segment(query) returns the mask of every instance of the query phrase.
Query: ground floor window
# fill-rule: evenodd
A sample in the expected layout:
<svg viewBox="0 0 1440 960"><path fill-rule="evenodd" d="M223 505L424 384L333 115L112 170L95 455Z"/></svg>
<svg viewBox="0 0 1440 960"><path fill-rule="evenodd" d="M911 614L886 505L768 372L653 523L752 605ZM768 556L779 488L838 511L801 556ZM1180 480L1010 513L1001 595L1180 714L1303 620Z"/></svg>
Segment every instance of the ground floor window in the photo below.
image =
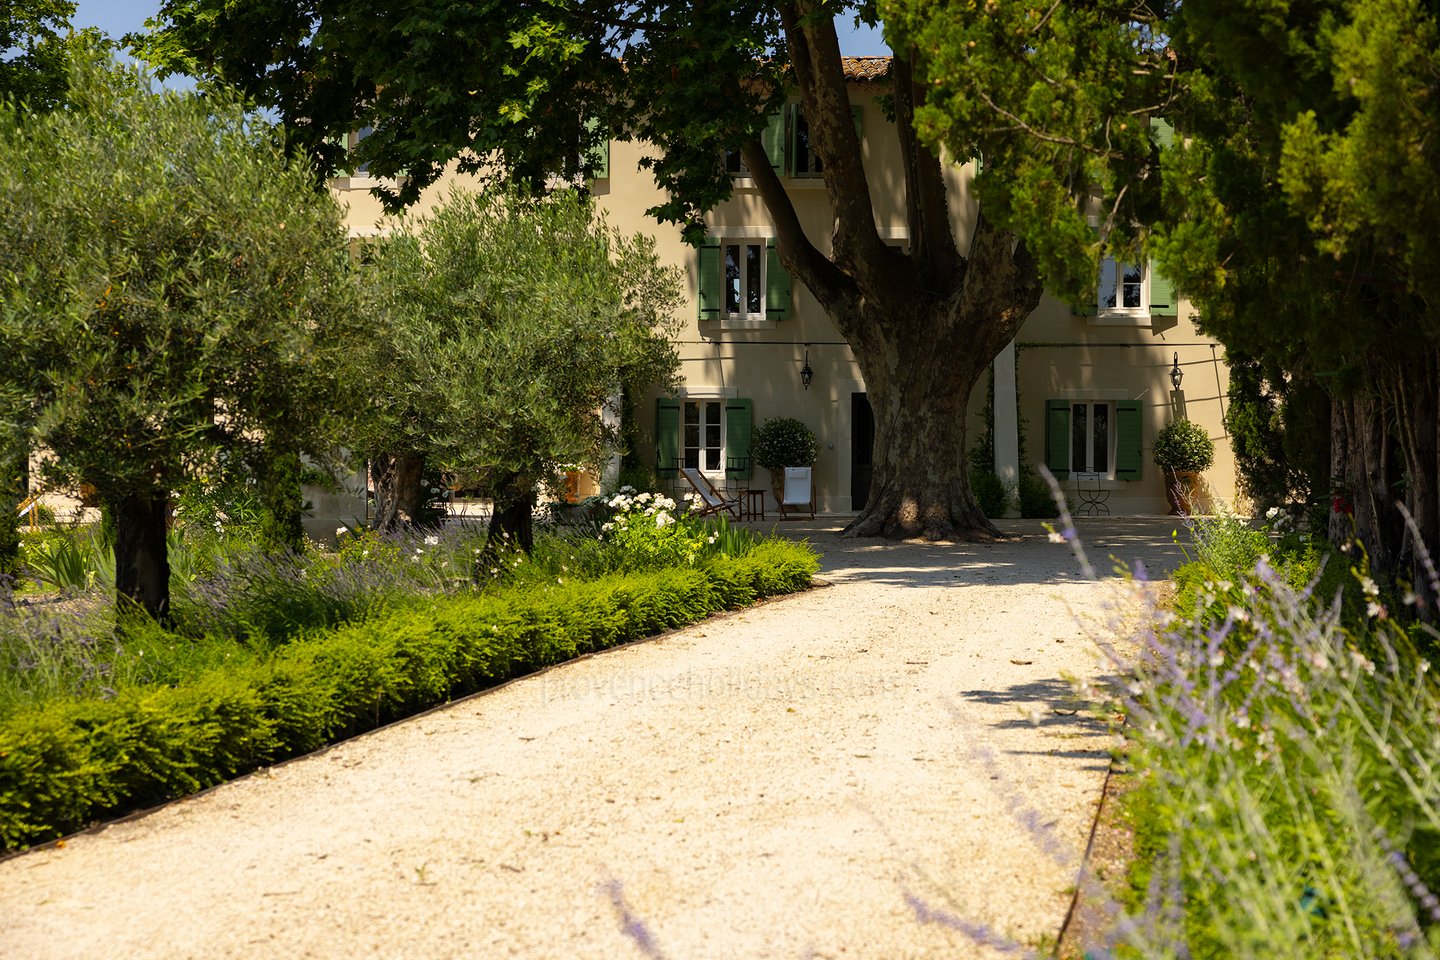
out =
<svg viewBox="0 0 1440 960"><path fill-rule="evenodd" d="M723 403L719 398L698 400L686 400L683 405L683 463L685 467L696 468L706 472L721 472L724 462L724 419L722 415Z"/></svg>
<svg viewBox="0 0 1440 960"><path fill-rule="evenodd" d="M708 396L662 397L656 400L656 469L661 477L674 477L682 467L691 468L736 482L747 480L752 476L750 453L753 418L753 405L750 399L712 395Z"/></svg>
<svg viewBox="0 0 1440 960"><path fill-rule="evenodd" d="M1072 473L1110 477L1112 471L1113 405L1106 402L1073 402L1071 406L1071 417L1070 468Z"/></svg>
<svg viewBox="0 0 1440 960"><path fill-rule="evenodd" d="M1045 464L1058 479L1065 479L1073 474L1079 477L1138 481L1141 477L1142 422L1140 402L1131 400L1076 399L1047 400L1045 426Z"/></svg>

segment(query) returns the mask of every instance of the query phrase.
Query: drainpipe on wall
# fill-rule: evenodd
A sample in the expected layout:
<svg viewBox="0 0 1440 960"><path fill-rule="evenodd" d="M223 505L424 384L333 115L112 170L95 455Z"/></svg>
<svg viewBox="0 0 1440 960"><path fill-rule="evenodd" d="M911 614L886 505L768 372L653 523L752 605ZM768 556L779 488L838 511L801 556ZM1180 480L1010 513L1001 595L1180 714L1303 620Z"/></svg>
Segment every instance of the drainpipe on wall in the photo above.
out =
<svg viewBox="0 0 1440 960"><path fill-rule="evenodd" d="M1020 458L1018 434L1018 398L1017 394L1015 341L1011 340L993 362L994 398L994 442L995 472L1009 492L1018 489ZM1020 517L1017 500L1007 500L1006 518Z"/></svg>

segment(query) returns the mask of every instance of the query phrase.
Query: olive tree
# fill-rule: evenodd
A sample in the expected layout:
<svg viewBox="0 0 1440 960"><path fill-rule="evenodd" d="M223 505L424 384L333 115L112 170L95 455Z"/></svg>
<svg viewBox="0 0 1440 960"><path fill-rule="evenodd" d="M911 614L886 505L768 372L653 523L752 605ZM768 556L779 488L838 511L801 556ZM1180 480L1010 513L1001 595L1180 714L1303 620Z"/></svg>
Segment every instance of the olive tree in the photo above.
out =
<svg viewBox="0 0 1440 960"><path fill-rule="evenodd" d="M322 445L335 379L329 334L355 301L345 236L335 204L315 191L308 164L286 162L265 126L248 117L237 99L218 91L206 95L155 93L144 74L112 64L92 62L75 68L65 109L30 116L23 105L0 103L0 355L0 424L12 444L17 436L43 454L43 478L52 485L92 484L116 520L117 595L162 620L168 610L167 520L171 491L200 475L213 475L228 462L277 462Z"/></svg>
<svg viewBox="0 0 1440 960"><path fill-rule="evenodd" d="M625 392L672 381L679 362L669 341L680 303L679 271L659 265L652 240L639 235L627 239L609 228L589 200L567 188L534 198L497 188L482 194L455 191L428 218L408 221L365 253L367 348L350 368L374 395L361 447L389 463L409 464L398 473L417 478L421 461L474 478L495 503L491 532L508 532L528 548L536 489L566 467L598 468L619 444L615 418L605 416ZM397 519L382 503L381 521Z"/></svg>

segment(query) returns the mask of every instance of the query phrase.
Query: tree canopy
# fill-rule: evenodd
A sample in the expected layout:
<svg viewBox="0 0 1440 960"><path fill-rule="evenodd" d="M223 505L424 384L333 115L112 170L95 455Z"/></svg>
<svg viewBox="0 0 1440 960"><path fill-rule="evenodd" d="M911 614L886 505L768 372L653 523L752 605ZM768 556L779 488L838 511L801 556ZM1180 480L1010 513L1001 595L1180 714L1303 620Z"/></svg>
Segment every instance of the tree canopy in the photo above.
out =
<svg viewBox="0 0 1440 960"><path fill-rule="evenodd" d="M984 214L1022 238L1034 252L1048 288L1075 301L1093 298L1101 246L1120 257L1139 251L1148 225L1160 221L1160 148L1170 128L1163 121L1176 110L1178 68L1163 31L1163 7L1116 0L1079 4L1026 4L985 2L955 13L933 0L881 0L880 8L891 43L911 50L929 95L915 116L921 138L949 150L950 156L984 158L975 186Z"/></svg>
<svg viewBox="0 0 1440 960"><path fill-rule="evenodd" d="M725 151L739 151L773 222L777 255L790 273L806 286L852 348L877 418L871 497L849 531L860 535L993 537L998 534L972 497L966 471L964 406L975 383L1040 299L1041 286L1032 250L1012 233L982 215L961 245L954 236L947 175L938 155L916 137L916 115L929 97L908 51L900 50L881 89L902 160L894 176L904 194L909 250L898 251L879 234L834 21L841 13L876 22L873 3L681 0L641 5L594 2L446 3L377 8L357 0L233 3L217 0L166 0L141 51L160 64L237 84L260 104L278 110L292 148L312 151L330 168L340 163L340 148L326 139L347 130L370 129L351 157L382 178L405 176L381 191L393 207L412 202L453 161L461 171L493 169L540 188L550 174L584 174L590 147L610 138L646 143L645 165L664 192L652 215L681 226L692 243L704 239L707 214L729 195L734 182L720 161ZM804 111L833 215L829 237L807 236L788 192L760 144L769 117L790 98Z"/></svg>
<svg viewBox="0 0 1440 960"><path fill-rule="evenodd" d="M1072 292L1092 269L1095 239L1087 240L1081 214L1100 206L1100 239L1113 248L1144 248L1200 310L1201 327L1246 361L1242 390L1270 380L1270 395L1301 404L1324 391L1329 429L1304 431L1322 447L1302 454L1290 443L1292 472L1248 446L1241 456L1334 506L1332 536L1349 537L1351 515L1378 573L1395 572L1407 535L1394 503L1404 501L1427 543L1440 541L1436 424L1440 383L1435 295L1440 249L1433 225L1440 214L1440 46L1435 6L1415 0L1335 0L1278 6L1265 0L1186 0L1180 3L1027 6L986 2L983 16L947 16L932 0L890 0L881 6L894 39L914 44L931 92L929 105L917 114L926 134L958 151L983 152L988 164L978 188L986 211L1032 244L1053 287ZM1309 424L1315 411L1290 409L1272 419ZM1315 461L1329 458L1329 476L1315 476ZM1061 162L1047 171L1046 155Z"/></svg>
<svg viewBox="0 0 1440 960"><path fill-rule="evenodd" d="M1337 539L1360 533L1378 576L1400 575L1422 587L1426 579L1396 504L1403 501L1431 549L1440 539L1440 408L1440 323L1435 292L1440 276L1440 245L1431 226L1440 214L1440 37L1435 6L1407 0L1332 0L1274 11L1267 4L1202 2L1182 4L1170 25L1182 67L1183 110L1178 121L1189 134L1167 157L1166 224L1156 235L1156 250L1202 310L1205 327L1238 353L1258 358L1281 394L1300 384L1318 385L1329 398L1329 487L1310 492L1332 508L1331 533Z"/></svg>
<svg viewBox="0 0 1440 960"><path fill-rule="evenodd" d="M324 336L355 303L344 232L335 205L314 192L307 164L290 164L232 96L154 93L144 75L109 63L77 65L65 109L34 117L12 103L0 105L0 323L0 420L7 438L21 437L45 452L44 475L54 485L92 484L117 514L120 592L163 615L168 588L164 549L166 501L181 483L238 462L322 447L334 401L336 359Z"/></svg>
<svg viewBox="0 0 1440 960"><path fill-rule="evenodd" d="M0 10L0 95L26 101L33 111L44 112L62 101L69 77L69 65L76 56L87 57L105 49L110 42L93 28L75 32L69 24L77 9L73 0L8 0Z"/></svg>

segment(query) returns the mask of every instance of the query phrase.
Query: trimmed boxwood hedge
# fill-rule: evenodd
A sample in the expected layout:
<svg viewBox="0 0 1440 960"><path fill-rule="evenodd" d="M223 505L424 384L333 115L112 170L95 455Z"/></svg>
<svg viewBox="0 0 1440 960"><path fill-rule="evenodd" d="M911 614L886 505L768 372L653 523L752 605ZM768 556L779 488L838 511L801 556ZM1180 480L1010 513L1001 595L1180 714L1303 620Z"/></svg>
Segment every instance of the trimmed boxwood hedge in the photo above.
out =
<svg viewBox="0 0 1440 960"><path fill-rule="evenodd" d="M294 640L267 662L212 671L176 687L135 686L122 689L112 700L57 700L0 720L0 849L13 850L78 829L97 819L188 794L265 765L289 758L551 664L700 620L716 612L807 587L819 563L807 546L768 540L741 557L715 559L702 567L627 575L536 591L440 599Z"/></svg>

